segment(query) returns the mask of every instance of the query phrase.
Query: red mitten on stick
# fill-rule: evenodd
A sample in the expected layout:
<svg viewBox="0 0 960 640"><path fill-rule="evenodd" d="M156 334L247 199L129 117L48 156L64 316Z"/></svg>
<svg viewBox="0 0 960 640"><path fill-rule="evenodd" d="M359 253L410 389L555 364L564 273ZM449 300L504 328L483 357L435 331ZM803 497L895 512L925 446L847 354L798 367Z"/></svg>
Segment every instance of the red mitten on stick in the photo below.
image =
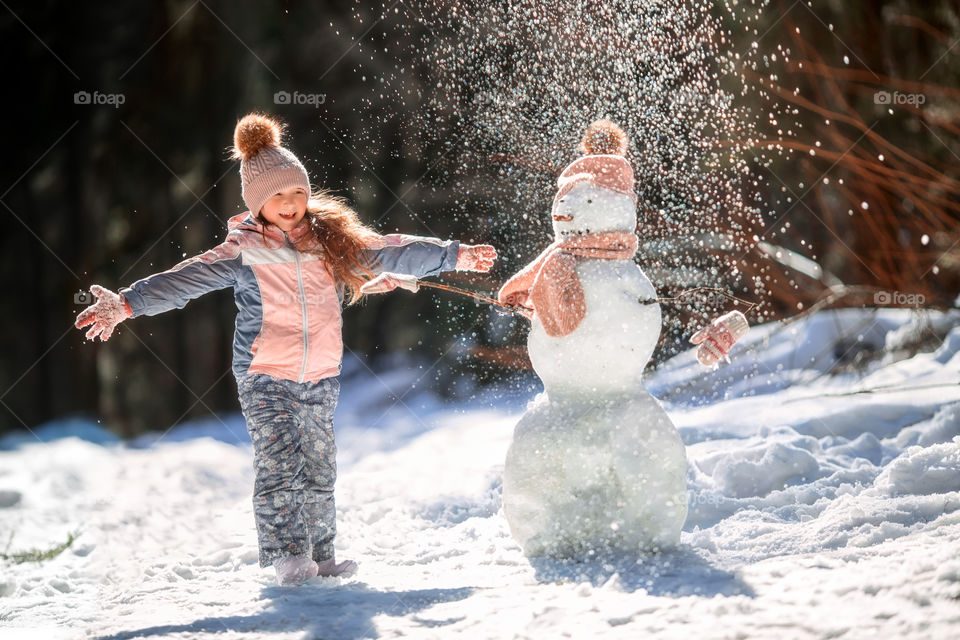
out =
<svg viewBox="0 0 960 640"><path fill-rule="evenodd" d="M88 325L94 325L86 332L86 338L92 340L98 336L103 343L110 338L116 326L133 314L129 305L120 295L98 285L91 285L90 292L97 297L97 301L78 314L74 324L78 329Z"/></svg>
<svg viewBox="0 0 960 640"><path fill-rule="evenodd" d="M748 331L749 326L745 316L740 311L732 311L714 320L710 325L696 332L690 339L691 344L700 345L697 351L697 359L703 366L713 366L721 359L726 356L733 344Z"/></svg>
<svg viewBox="0 0 960 640"><path fill-rule="evenodd" d="M529 320L533 319L533 311L530 305L529 296L527 292L517 291L506 295L498 295L498 301L501 306L507 309L521 314Z"/></svg>

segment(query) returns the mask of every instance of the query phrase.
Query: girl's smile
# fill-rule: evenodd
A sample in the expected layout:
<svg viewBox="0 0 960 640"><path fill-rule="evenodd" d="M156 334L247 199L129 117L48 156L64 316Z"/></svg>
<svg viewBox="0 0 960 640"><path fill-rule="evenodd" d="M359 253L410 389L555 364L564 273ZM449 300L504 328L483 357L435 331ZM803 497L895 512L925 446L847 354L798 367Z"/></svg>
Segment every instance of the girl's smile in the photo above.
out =
<svg viewBox="0 0 960 640"><path fill-rule="evenodd" d="M267 222L274 225L284 232L289 232L298 226L306 213L308 194L302 187L292 187L281 191L270 197L264 204L260 213Z"/></svg>

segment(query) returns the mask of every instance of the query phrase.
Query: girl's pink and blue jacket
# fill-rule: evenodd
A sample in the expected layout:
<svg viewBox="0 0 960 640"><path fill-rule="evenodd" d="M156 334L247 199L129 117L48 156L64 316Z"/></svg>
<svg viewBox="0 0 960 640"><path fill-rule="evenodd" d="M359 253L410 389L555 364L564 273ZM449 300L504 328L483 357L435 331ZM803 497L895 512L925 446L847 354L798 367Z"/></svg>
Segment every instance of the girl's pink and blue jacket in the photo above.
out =
<svg viewBox="0 0 960 640"><path fill-rule="evenodd" d="M234 343L233 372L237 378L258 373L299 382L310 382L339 375L342 355L342 287L333 280L322 259L314 254L297 251L292 245L307 229L305 224L286 234L271 225L262 225L248 212L229 219L227 237L223 243L168 270L143 279L120 291L132 310L132 316L153 315L184 306L191 300L211 291L233 286L238 311ZM396 234L378 237L365 252L373 273L392 272L424 277L455 269L459 250L459 242Z"/></svg>

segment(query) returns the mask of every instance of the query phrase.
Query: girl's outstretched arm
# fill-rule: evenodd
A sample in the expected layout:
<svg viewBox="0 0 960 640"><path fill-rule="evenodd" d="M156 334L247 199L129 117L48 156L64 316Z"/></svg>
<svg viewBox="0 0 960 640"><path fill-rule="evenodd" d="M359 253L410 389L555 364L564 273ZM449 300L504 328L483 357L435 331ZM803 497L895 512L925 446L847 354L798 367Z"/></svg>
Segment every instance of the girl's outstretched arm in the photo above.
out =
<svg viewBox="0 0 960 640"><path fill-rule="evenodd" d="M92 324L86 338L93 339L99 336L102 342L108 340L118 324L128 318L143 315L155 315L171 309L184 307L189 301L208 292L232 286L236 281L236 275L241 265L240 247L231 237L225 242L204 253L184 261L166 271L146 277L121 290L118 294L97 285L91 285L91 292L99 299L76 316L75 326L79 328Z"/></svg>
<svg viewBox="0 0 960 640"><path fill-rule="evenodd" d="M121 290L120 294L130 307L133 317L144 315L155 315L176 308L182 308L191 300L209 292L233 286L236 282L241 265L241 252L239 243L230 235L226 241L210 250L181 262L170 269L144 278Z"/></svg>
<svg viewBox="0 0 960 640"><path fill-rule="evenodd" d="M458 259L460 242L456 241L444 241L434 238L415 236L403 234L388 234L380 237L364 252L371 269L377 275L384 272L406 274L419 278L437 275L441 272L455 270Z"/></svg>
<svg viewBox="0 0 960 640"><path fill-rule="evenodd" d="M491 245L466 245L454 240L444 241L434 238L397 234L380 236L378 244L364 252L375 274L386 273L397 273L411 275L419 278L437 275L444 271L465 270L488 271L496 257L496 251Z"/></svg>

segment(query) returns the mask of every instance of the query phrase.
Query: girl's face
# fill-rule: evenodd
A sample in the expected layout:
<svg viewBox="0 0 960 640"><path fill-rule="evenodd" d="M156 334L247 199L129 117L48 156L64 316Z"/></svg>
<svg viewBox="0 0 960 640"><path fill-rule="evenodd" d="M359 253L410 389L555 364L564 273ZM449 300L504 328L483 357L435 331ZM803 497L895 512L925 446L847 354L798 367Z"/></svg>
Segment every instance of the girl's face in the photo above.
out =
<svg viewBox="0 0 960 640"><path fill-rule="evenodd" d="M267 221L285 232L289 232L298 226L302 220L306 211L308 196L307 192L301 187L291 187L275 194L266 201L261 210L261 214Z"/></svg>

